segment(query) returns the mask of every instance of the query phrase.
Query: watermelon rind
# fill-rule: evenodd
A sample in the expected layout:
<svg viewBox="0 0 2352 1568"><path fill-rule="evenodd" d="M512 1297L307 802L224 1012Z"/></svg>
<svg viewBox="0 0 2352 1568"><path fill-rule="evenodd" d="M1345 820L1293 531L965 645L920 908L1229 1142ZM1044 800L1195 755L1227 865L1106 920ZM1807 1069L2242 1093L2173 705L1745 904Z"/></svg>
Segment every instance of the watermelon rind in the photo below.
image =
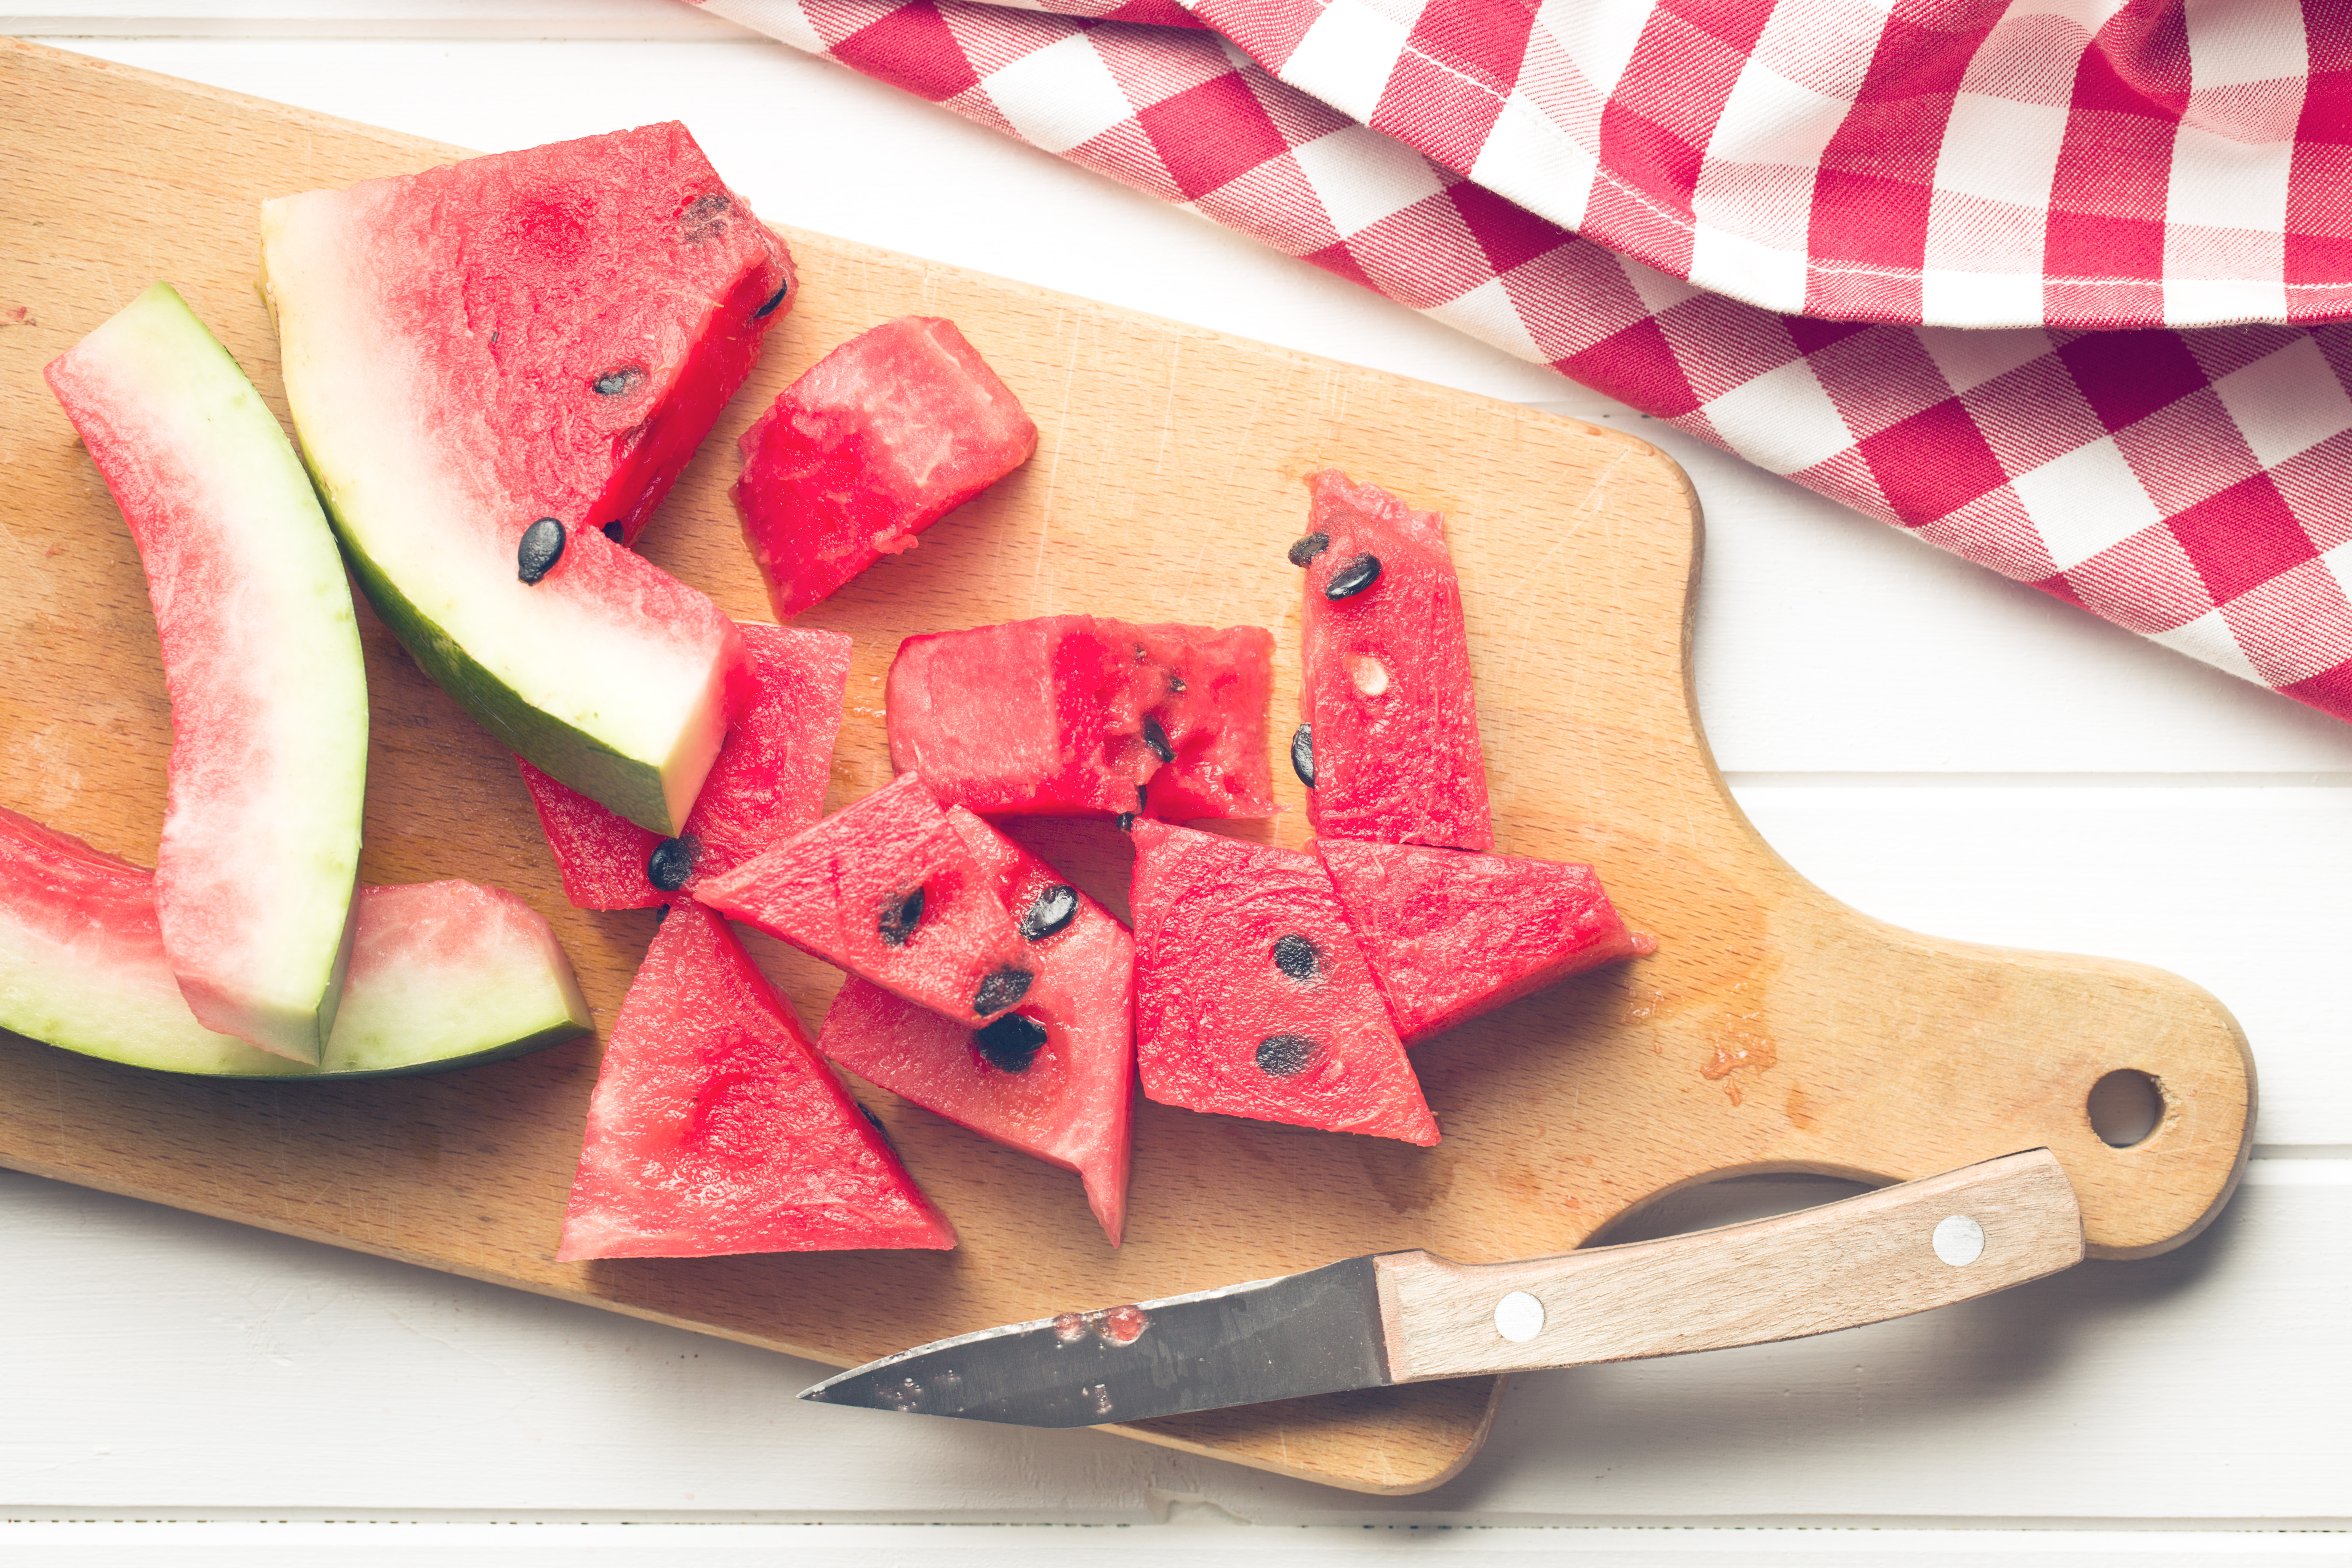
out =
<svg viewBox="0 0 2352 1568"><path fill-rule="evenodd" d="M0 1029L81 1054L128 1066L187 1076L336 1081L442 1071L522 1054L587 1032L592 1016L561 946L545 920L514 895L457 881L362 890L353 910L353 958L333 1032L318 1066L298 1063L202 1027L183 999L163 955L150 872L0 808Z"/></svg>
<svg viewBox="0 0 2352 1568"><path fill-rule="evenodd" d="M288 402L310 470L362 589L417 663L511 751L651 831L677 833L719 747L735 702L742 639L709 599L619 544L667 486L748 367L791 282L783 247L723 185L682 127L668 124L527 150L263 204L263 287L278 323ZM518 546L546 517L562 525L560 551L525 571Z"/></svg>
<svg viewBox="0 0 2352 1568"><path fill-rule="evenodd" d="M281 426L231 356L167 284L156 283L47 367L46 375L120 506L140 550L155 611L175 733L154 890L165 953L189 1007L208 1029L236 1035L280 1057L317 1065L331 1034L350 948L366 775L368 703L362 649L347 580L316 495Z"/></svg>

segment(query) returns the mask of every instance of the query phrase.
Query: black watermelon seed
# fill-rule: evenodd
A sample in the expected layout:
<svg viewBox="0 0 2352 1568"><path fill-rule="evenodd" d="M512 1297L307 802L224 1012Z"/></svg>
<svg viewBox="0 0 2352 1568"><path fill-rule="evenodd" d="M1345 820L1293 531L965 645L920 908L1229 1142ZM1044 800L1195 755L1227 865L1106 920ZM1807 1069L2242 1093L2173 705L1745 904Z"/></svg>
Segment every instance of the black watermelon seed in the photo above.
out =
<svg viewBox="0 0 2352 1568"><path fill-rule="evenodd" d="M886 944L893 947L903 946L908 942L920 922L924 905L924 889L919 885L897 904L885 906L877 920L877 932Z"/></svg>
<svg viewBox="0 0 2352 1568"><path fill-rule="evenodd" d="M535 584L543 579L558 561L563 552L566 538L564 526L559 519L550 517L538 519L530 525L521 536L518 551L518 579L527 584Z"/></svg>
<svg viewBox="0 0 2352 1568"><path fill-rule="evenodd" d="M592 384L593 391L601 396L611 397L624 396L633 392L646 381L647 373L644 368L636 365L627 365L608 371L596 378Z"/></svg>
<svg viewBox="0 0 2352 1568"><path fill-rule="evenodd" d="M1164 727L1156 718L1148 716L1144 719L1142 733L1145 745L1161 763L1173 763L1175 755Z"/></svg>
<svg viewBox="0 0 2352 1568"><path fill-rule="evenodd" d="M1309 1066L1320 1051L1318 1043L1308 1037L1291 1033L1281 1033L1264 1038L1256 1048L1255 1059L1259 1069L1271 1076L1283 1078L1293 1077Z"/></svg>
<svg viewBox="0 0 2352 1568"><path fill-rule="evenodd" d="M1301 724L1294 733L1290 747L1290 759L1295 772L1304 785L1310 789L1316 788L1316 769L1311 724Z"/></svg>
<svg viewBox="0 0 2352 1568"><path fill-rule="evenodd" d="M1060 883L1041 890L1019 923L1019 931L1024 939L1034 943L1056 934L1071 923L1079 907L1078 897L1074 888Z"/></svg>
<svg viewBox="0 0 2352 1568"><path fill-rule="evenodd" d="M1276 966L1287 977L1303 984L1311 983L1321 977L1323 953L1312 940L1301 934L1292 933L1282 936L1273 944L1272 956Z"/></svg>
<svg viewBox="0 0 2352 1568"><path fill-rule="evenodd" d="M973 1044L989 1064L1007 1073L1019 1074L1028 1071L1037 1051L1047 1042L1048 1032L1043 1025L1024 1015L1010 1012L972 1032Z"/></svg>
<svg viewBox="0 0 2352 1568"><path fill-rule="evenodd" d="M1169 684L1171 694L1181 694L1187 690L1187 684L1181 676L1171 674L1169 678Z"/></svg>
<svg viewBox="0 0 2352 1568"><path fill-rule="evenodd" d="M1346 563L1328 580L1323 591L1327 600L1335 601L1348 599L1372 587L1381 576L1382 564L1376 556L1365 552L1357 556Z"/></svg>
<svg viewBox="0 0 2352 1568"><path fill-rule="evenodd" d="M616 520L609 522L603 526L602 531L609 539L617 544L625 542L625 531L622 523Z"/></svg>
<svg viewBox="0 0 2352 1568"><path fill-rule="evenodd" d="M1331 543L1329 534L1317 530L1295 541L1288 549L1287 559L1294 567L1304 569L1328 548Z"/></svg>
<svg viewBox="0 0 2352 1568"><path fill-rule="evenodd" d="M692 839L682 835L664 839L649 855L646 873L648 882L659 891L677 892L684 886L692 873L697 846Z"/></svg>
<svg viewBox="0 0 2352 1568"><path fill-rule="evenodd" d="M1022 999L1029 988L1034 977L1030 971L1008 966L992 971L983 978L973 998L972 1011L984 1018L1002 1011Z"/></svg>
<svg viewBox="0 0 2352 1568"><path fill-rule="evenodd" d="M772 314L782 302L790 291L791 283L788 278L753 314L753 319L762 319Z"/></svg>
<svg viewBox="0 0 2352 1568"><path fill-rule="evenodd" d="M1131 832L1137 813L1133 812L1118 813L1115 820L1115 828L1123 832Z"/></svg>

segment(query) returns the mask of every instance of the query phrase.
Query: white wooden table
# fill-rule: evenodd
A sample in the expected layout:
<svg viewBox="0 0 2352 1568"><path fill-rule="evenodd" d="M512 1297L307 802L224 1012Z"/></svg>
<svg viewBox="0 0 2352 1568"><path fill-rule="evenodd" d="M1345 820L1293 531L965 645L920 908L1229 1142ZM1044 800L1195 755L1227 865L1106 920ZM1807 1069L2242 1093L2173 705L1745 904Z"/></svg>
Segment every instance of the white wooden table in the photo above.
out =
<svg viewBox="0 0 2352 1568"><path fill-rule="evenodd" d="M1423 1497L1370 1500L1086 1432L1036 1434L800 1406L790 1396L820 1369L740 1346L9 1173L0 1173L0 1552L9 1564L611 1562L1006 1563L1114 1552L1137 1562L1571 1556L1593 1563L2200 1563L2258 1557L2352 1565L2352 1040L2340 1005L2352 964L2352 730L1947 557L1317 271L882 87L662 0L51 0L0 31L488 151L679 117L764 215L1639 431L1689 467L1708 512L1696 667L1705 725L1743 804L1780 850L1827 890L1875 915L1944 936L2144 959L2196 978L2227 1001L2253 1040L2263 1091L2255 1160L2235 1205L2201 1239L2155 1261L2097 1264L1970 1307L1799 1343L1523 1379L1468 1472ZM1735 1183L1675 1203L1655 1231L1839 1196L1837 1183Z"/></svg>

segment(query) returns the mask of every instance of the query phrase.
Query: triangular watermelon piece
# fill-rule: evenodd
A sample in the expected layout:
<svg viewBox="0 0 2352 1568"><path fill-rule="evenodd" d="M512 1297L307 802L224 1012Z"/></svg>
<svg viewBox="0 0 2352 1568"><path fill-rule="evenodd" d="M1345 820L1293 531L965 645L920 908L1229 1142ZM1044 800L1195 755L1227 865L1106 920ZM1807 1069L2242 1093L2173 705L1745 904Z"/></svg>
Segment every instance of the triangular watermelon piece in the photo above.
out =
<svg viewBox="0 0 2352 1568"><path fill-rule="evenodd" d="M1079 1174L1090 1206L1114 1248L1121 1239L1129 1163L1134 942L1116 918L1022 846L961 807L947 814L1014 917L1037 968L1037 981L1016 1008L980 1031L971 1030L854 977L844 985L824 1023L819 1048L831 1059L867 1080L978 1134Z"/></svg>
<svg viewBox="0 0 2352 1568"><path fill-rule="evenodd" d="M821 819L846 685L853 640L835 632L742 623L749 682L744 701L680 834L668 839L642 828L517 758L561 874L566 897L577 907L604 910L651 907L696 892L701 883L749 860Z"/></svg>
<svg viewBox="0 0 2352 1568"><path fill-rule="evenodd" d="M1024 462L1036 446L1037 431L1017 399L950 319L908 315L883 323L840 345L792 384L739 440L745 467L730 493L778 618L788 618L821 601L884 555L914 549L919 533Z"/></svg>
<svg viewBox="0 0 2352 1568"><path fill-rule="evenodd" d="M1327 469L1310 476L1310 532L1292 547L1292 559L1305 570L1303 728L1293 756L1309 787L1310 819L1318 836L1489 851L1492 829L1460 590L1437 513L1413 511L1388 492Z"/></svg>
<svg viewBox="0 0 2352 1568"><path fill-rule="evenodd" d="M1327 868L1404 1042L1412 1045L1582 970L1656 949L1655 937L1628 930L1590 866L1529 858L1319 839L1312 846Z"/></svg>
<svg viewBox="0 0 2352 1568"><path fill-rule="evenodd" d="M1314 855L1250 843L1143 819L1133 826L1137 854L1131 901L1135 917L1138 1061L1145 1092L1154 1101L1204 1111L1434 1145L1440 1134L1327 872Z"/></svg>
<svg viewBox="0 0 2352 1568"><path fill-rule="evenodd" d="M971 1028L1022 1001L1034 978L1033 963L987 873L982 869L918 775L908 774L751 861L702 883L700 901Z"/></svg>
<svg viewBox="0 0 2352 1568"><path fill-rule="evenodd" d="M627 994L605 1050L557 1254L558 1261L625 1257L677 1257L872 1248L952 1248L954 1228L924 1197L888 1146L808 1042L789 1006L772 988L722 919L687 899L671 905Z"/></svg>

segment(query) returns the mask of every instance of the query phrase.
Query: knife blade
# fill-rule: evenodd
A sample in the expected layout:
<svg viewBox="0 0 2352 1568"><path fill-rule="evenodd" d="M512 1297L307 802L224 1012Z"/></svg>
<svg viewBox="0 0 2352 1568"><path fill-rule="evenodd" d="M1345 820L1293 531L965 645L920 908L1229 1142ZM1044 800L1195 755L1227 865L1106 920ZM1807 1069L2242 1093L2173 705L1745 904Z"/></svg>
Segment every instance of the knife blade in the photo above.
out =
<svg viewBox="0 0 2352 1568"><path fill-rule="evenodd" d="M1570 1366L1801 1337L1909 1314L2010 1288L2070 1267L2084 1255L2079 1201L2054 1155L2040 1148L1759 1221L1653 1240L1509 1262L1465 1266L1420 1250L1364 1255L1291 1275L991 1328L916 1347L823 1380L799 1396L815 1402L1047 1427L1090 1426L1429 1379Z"/></svg>

